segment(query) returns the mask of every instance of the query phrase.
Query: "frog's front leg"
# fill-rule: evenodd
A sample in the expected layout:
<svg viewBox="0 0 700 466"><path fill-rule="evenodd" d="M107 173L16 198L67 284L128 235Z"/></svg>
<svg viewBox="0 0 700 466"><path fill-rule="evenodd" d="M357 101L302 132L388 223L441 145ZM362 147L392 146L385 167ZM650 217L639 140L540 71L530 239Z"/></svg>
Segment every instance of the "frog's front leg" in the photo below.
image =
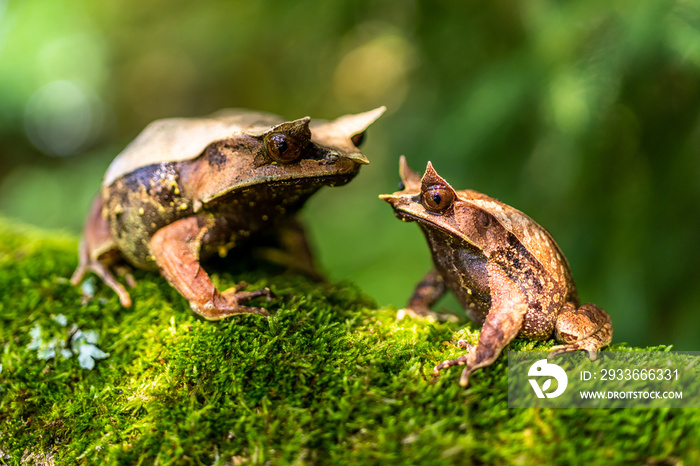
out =
<svg viewBox="0 0 700 466"><path fill-rule="evenodd" d="M268 288L247 292L239 291L239 287L220 292L216 289L209 276L202 268L199 261L200 241L209 229L209 223L202 217L188 217L172 223L162 228L155 233L149 243L150 252L164 277L188 300L193 311L210 320L218 320L235 314L251 313L268 315L267 311L261 308L242 306L241 303L257 297L271 295Z"/></svg>
<svg viewBox="0 0 700 466"><path fill-rule="evenodd" d="M503 350L520 332L528 306L526 297L520 289L499 266L491 263L486 264L488 272L491 295L491 308L485 320L476 346L470 348L461 341L460 346L469 348L468 353L456 359L445 361L434 368L434 375L438 375L440 370L457 365L465 365L460 380L460 386L467 387L470 374L477 369L490 365L496 360Z"/></svg>
<svg viewBox="0 0 700 466"><path fill-rule="evenodd" d="M553 352L548 356L551 358L558 354L579 350L584 350L589 353L589 357L593 362L597 357L597 350L608 345L612 339L612 330L611 317L602 309L593 303L586 303L577 308L573 303L566 303L558 315L555 328L555 338L560 342L565 344L553 347Z"/></svg>
<svg viewBox="0 0 700 466"><path fill-rule="evenodd" d="M436 269L431 269L416 287L410 299L407 307L399 310L396 317L399 321L407 317L427 317L433 320L438 320L439 315L429 309L443 296L446 291L446 286L443 278Z"/></svg>

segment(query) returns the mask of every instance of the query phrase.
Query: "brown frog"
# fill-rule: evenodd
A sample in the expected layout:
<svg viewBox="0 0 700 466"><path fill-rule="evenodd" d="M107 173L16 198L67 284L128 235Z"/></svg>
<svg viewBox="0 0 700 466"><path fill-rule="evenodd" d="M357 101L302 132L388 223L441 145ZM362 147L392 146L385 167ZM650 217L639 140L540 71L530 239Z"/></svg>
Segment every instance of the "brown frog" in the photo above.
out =
<svg viewBox="0 0 700 466"><path fill-rule="evenodd" d="M400 169L403 189L393 194L379 196L390 203L399 219L418 222L427 239L435 266L417 286L406 309L399 311L399 315L436 316L429 309L448 289L453 291L471 319L483 326L476 347L460 340L459 345L469 351L465 355L442 363L435 367L433 375L450 366L465 365L459 384L467 386L472 371L492 364L511 340L518 336L530 339L545 339L553 335L562 344L553 348L555 354L578 350L588 351L591 361L597 357L597 350L609 344L612 338L612 327L609 315L595 304L588 303L581 305L567 261L548 232L525 214L493 198L471 190L456 191L435 172L430 161L422 178L408 167L405 158L401 156Z"/></svg>
<svg viewBox="0 0 700 466"><path fill-rule="evenodd" d="M223 110L204 118L173 118L153 122L112 162L105 175L101 191L94 201L88 215L80 248L80 263L71 280L77 286L88 271L94 272L119 295L122 305L129 307L132 301L125 288L113 275L111 267L123 259L138 268L160 272L189 302L192 310L207 319L214 320L242 313L268 314L264 309L241 305L248 300L270 294L268 289L242 291L245 283L220 293L200 264L199 260L217 254L223 257L233 248L238 248L252 238L273 237L278 254L301 269L311 273L315 271L303 231L294 216L308 198L321 187L344 185L356 175L360 166L369 162L358 148L366 128L385 111L383 107L365 113L344 116L330 122L312 120L308 117L289 122L273 114L242 110Z"/></svg>

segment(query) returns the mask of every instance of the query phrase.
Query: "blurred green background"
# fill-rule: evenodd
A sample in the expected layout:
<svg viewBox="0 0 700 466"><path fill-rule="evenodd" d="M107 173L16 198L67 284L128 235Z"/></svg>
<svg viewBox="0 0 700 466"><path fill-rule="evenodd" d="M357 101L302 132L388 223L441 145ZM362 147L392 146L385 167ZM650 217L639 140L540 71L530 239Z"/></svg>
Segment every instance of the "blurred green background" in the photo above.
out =
<svg viewBox="0 0 700 466"><path fill-rule="evenodd" d="M398 157L404 153L413 167L422 172L428 159L457 188L474 188L519 208L550 230L569 259L583 300L596 302L612 315L616 341L637 345L674 344L678 350L700 350L700 7L697 1L491 1L487 2L303 0L292 2L270 1L0 0L0 215L79 234L88 204L112 158L151 120L162 117L203 115L224 107L248 107L297 118L307 115L326 119L387 104L389 112L371 128L364 150L372 161L349 186L320 191L303 210L323 268L332 279L353 279L381 304L404 305L415 284L429 268L429 254L418 227L397 221L377 195L396 190ZM454 300L442 304L455 309Z"/></svg>

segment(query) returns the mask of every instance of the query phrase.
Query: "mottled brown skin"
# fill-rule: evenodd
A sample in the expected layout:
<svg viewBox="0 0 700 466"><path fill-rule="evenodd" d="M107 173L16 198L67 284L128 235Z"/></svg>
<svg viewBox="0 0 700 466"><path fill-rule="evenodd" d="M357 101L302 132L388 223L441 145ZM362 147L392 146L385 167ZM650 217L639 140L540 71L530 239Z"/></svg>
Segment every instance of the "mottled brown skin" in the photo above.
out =
<svg viewBox="0 0 700 466"><path fill-rule="evenodd" d="M271 294L268 289L244 291L245 283L220 293L200 264L200 260L215 255L226 256L229 250L245 244L249 238L271 237L274 250L268 256L309 274L318 276L303 231L294 216L308 198L321 187L346 184L357 174L360 165L368 162L353 143L372 121L353 120L352 116L315 127L318 134L312 135L309 118L279 124L260 134L239 133L213 142L195 159L160 162L138 167L105 186L94 202L88 217L80 252L80 263L71 281L78 285L87 271L93 271L120 296L122 304L127 307L131 305L129 293L111 273L110 267L122 259L138 268L160 272L189 302L192 310L207 319L214 320L242 313L268 314L265 309L243 305L247 300Z"/></svg>
<svg viewBox="0 0 700 466"><path fill-rule="evenodd" d="M476 347L460 340L459 345L469 351L464 356L437 365L434 372L456 365L465 365L460 381L461 386L467 386L470 374L477 369L492 364L512 339L518 336L530 339L546 339L553 335L562 345L554 347L552 355L577 350L587 350L592 361L596 358L598 349L609 344L612 338L611 319L605 311L591 303L581 305L567 261L548 232L523 213L490 197L471 190L456 191L437 174L429 162L423 178L410 169L402 156L400 170L404 190L380 197L392 205L399 220L418 222L427 239L435 266L417 286L406 309L399 310L399 318L406 315L437 317L429 308L448 290L453 291L471 319L483 326Z"/></svg>

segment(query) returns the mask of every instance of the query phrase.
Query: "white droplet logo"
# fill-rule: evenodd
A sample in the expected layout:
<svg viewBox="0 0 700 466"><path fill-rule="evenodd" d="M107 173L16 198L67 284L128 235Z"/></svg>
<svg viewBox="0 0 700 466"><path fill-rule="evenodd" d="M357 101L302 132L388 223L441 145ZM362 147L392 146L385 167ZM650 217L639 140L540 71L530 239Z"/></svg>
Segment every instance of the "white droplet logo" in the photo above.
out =
<svg viewBox="0 0 700 466"><path fill-rule="evenodd" d="M530 384L538 398L555 398L561 395L566 389L568 382L568 378L566 372L559 366L553 363L548 363L546 359L542 359L535 362L530 368L528 372L528 376L533 377L548 377L540 387L536 379L529 378ZM552 379L557 379L557 389L549 394L548 391L552 385Z"/></svg>

